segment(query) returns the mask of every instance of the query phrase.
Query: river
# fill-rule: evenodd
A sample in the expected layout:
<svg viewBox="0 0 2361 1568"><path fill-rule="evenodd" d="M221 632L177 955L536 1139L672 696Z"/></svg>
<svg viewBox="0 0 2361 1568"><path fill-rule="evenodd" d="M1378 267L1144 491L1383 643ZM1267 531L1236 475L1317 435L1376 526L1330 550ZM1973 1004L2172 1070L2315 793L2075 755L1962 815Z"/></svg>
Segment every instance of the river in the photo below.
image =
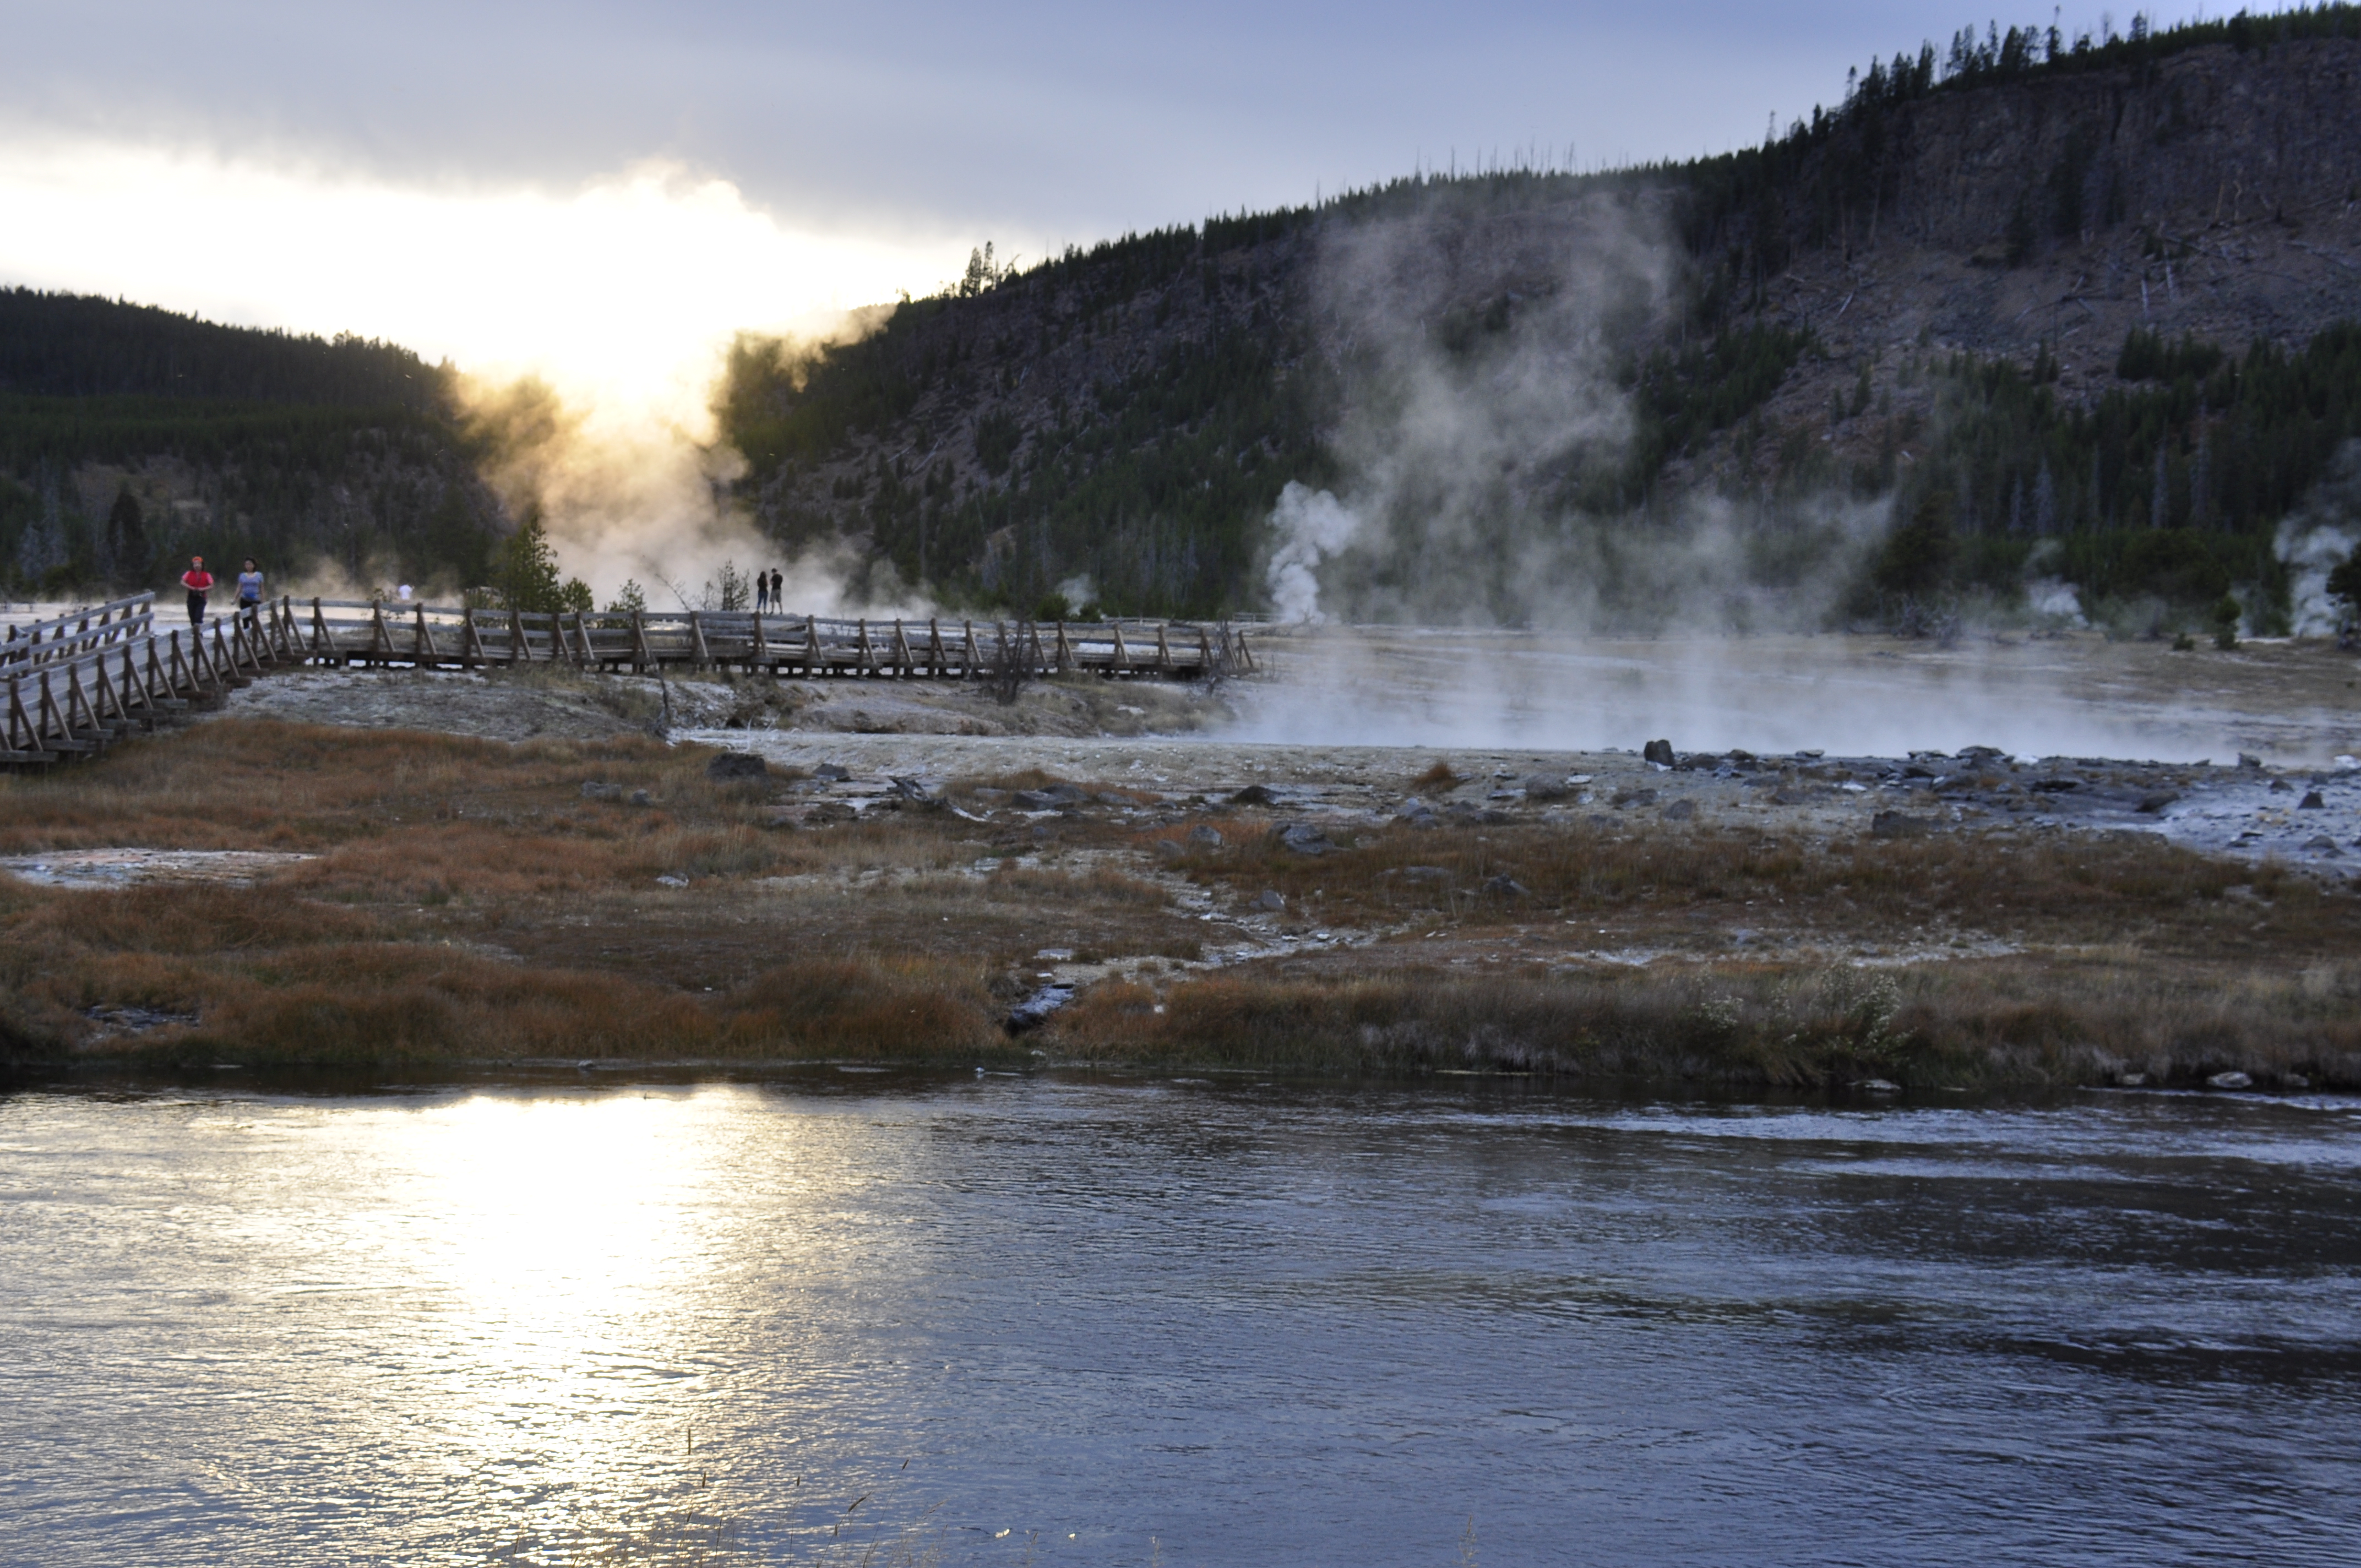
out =
<svg viewBox="0 0 2361 1568"><path fill-rule="evenodd" d="M822 1069L767 1082L467 1086L367 1094L21 1087L0 1104L0 1563L52 1564L405 1563L2361 1563L2361 1104L2113 1092L2034 1103L1843 1108L1591 1099L1512 1080L1378 1087L1011 1076L903 1077Z"/></svg>

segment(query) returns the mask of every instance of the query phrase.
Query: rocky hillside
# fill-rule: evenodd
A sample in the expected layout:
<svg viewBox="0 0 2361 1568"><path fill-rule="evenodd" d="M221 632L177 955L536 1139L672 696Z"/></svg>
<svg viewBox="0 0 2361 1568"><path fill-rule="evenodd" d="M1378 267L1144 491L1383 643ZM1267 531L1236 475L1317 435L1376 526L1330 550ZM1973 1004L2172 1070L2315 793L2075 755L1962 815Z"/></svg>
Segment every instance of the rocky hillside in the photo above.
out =
<svg viewBox="0 0 2361 1568"><path fill-rule="evenodd" d="M1741 591L1817 583L1828 614L1929 598L2018 595L2027 576L2062 575L2092 594L2194 602L2237 586L2263 613L2285 590L2268 540L2361 424L2361 355L2329 329L2361 317L2361 10L2335 6L2279 21L2207 24L2160 36L2072 42L1996 33L1872 68L1849 100L1760 148L1691 164L1575 178L1512 172L1401 182L1306 208L1127 237L1008 275L980 256L959 289L888 312L862 341L813 353L744 342L720 397L726 430L752 460L745 501L782 538L849 535L880 565L949 595L1031 606L1064 584L1113 608L1203 612L1268 605L1273 554L1301 545L1333 600L1357 613L1531 617L1581 593L1661 607L1675 571L1630 542L1734 530ZM1335 493L1352 516L1334 547L1269 522L1289 481ZM1915 532L1898 554L1859 544L1889 513Z"/></svg>

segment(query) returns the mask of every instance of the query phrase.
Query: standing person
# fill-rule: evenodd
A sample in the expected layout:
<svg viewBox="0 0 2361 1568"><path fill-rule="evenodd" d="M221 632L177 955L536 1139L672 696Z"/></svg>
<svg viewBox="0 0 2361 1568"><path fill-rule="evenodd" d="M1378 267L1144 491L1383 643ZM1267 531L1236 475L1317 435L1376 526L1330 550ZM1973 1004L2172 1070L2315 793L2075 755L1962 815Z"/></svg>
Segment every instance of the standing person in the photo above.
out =
<svg viewBox="0 0 2361 1568"><path fill-rule="evenodd" d="M774 613L783 613L782 593L783 575L779 569L774 567L769 575L771 606Z"/></svg>
<svg viewBox="0 0 2361 1568"><path fill-rule="evenodd" d="M253 557L244 559L243 566L236 578L237 614L250 630L258 629L264 578Z"/></svg>
<svg viewBox="0 0 2361 1568"><path fill-rule="evenodd" d="M757 614L768 610L769 589L767 573L759 569L755 576L756 595L755 609Z"/></svg>
<svg viewBox="0 0 2361 1568"><path fill-rule="evenodd" d="M187 593L187 608L192 629L201 630L209 591L214 584L214 576L205 570L203 556L192 556L191 569L180 579Z"/></svg>

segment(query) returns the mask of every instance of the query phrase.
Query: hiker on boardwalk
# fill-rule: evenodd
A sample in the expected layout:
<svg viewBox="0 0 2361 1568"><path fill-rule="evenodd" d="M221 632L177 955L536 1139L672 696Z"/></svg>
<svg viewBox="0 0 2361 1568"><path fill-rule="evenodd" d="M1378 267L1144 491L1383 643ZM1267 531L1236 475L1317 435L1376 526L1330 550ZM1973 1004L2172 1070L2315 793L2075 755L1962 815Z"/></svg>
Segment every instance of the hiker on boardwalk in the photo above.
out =
<svg viewBox="0 0 2361 1568"><path fill-rule="evenodd" d="M779 569L774 568L769 572L770 608L774 613L783 612L784 608L782 598L783 575Z"/></svg>
<svg viewBox="0 0 2361 1568"><path fill-rule="evenodd" d="M258 629L264 578L254 558L245 558L242 568L236 578L236 598L238 617L250 630Z"/></svg>
<svg viewBox="0 0 2361 1568"><path fill-rule="evenodd" d="M756 597L754 609L758 614L769 609L769 579L765 571L758 570L755 576Z"/></svg>
<svg viewBox="0 0 2361 1568"><path fill-rule="evenodd" d="M187 592L187 609L192 629L201 629L209 592L214 582L213 576L205 570L203 556L192 556L191 569L183 575L181 581Z"/></svg>

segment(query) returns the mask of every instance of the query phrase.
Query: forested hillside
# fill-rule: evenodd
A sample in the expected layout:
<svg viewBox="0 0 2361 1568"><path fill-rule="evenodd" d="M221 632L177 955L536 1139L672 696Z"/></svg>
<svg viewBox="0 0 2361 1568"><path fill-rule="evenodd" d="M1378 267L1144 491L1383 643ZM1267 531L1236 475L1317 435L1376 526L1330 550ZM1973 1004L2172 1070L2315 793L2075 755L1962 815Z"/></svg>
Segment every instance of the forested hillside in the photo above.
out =
<svg viewBox="0 0 2361 1568"><path fill-rule="evenodd" d="M1691 163L1579 176L1510 170L1408 180L1303 208L1128 236L1014 270L980 253L959 285L896 308L866 338L814 352L743 340L718 400L726 433L752 460L744 500L783 539L840 532L939 595L1034 609L1068 584L1111 609L1207 612L1263 607L1273 510L1290 480L1336 493L1361 525L1319 568L1348 612L1532 618L1622 582L1627 619L1663 619L1665 582L1635 558L1715 527L1741 534L1733 591L1844 576L1827 613L1893 617L1963 596L2006 603L2037 576L2180 618L2237 587L2265 624L2284 606L2271 536L2361 426L2361 8L2343 5L2094 38L1999 27L1871 65L1846 98L1757 148ZM1859 549L1861 507L1887 507L1899 524L1884 549Z"/></svg>
<svg viewBox="0 0 2361 1568"><path fill-rule="evenodd" d="M2092 38L1995 26L1869 64L1844 96L1755 148L1696 161L1579 175L1509 168L1422 175L1291 210L1220 217L1009 266L984 247L941 293L866 313L864 335L820 347L742 337L714 395L722 439L749 460L729 500L785 547L850 545L879 598L917 587L948 605L1214 614L1276 608L1274 570L1345 616L1592 624L1938 623L1955 610L2059 603L2061 582L2117 625L2201 624L2230 590L2259 628L2288 610L2279 529L2311 507L2361 416L2361 6L2336 5ZM489 581L512 522L484 481L491 438L456 411L450 371L390 345L244 332L134 305L19 291L0 292L0 582L17 593L156 581L187 550L456 586Z"/></svg>
<svg viewBox="0 0 2361 1568"><path fill-rule="evenodd" d="M190 552L228 562L253 554L278 577L327 560L356 579L375 568L459 583L482 583L505 520L477 472L481 453L462 430L451 397L451 372L396 345L342 336L333 341L218 325L146 306L19 289L0 291L0 582L20 597L168 583Z"/></svg>

